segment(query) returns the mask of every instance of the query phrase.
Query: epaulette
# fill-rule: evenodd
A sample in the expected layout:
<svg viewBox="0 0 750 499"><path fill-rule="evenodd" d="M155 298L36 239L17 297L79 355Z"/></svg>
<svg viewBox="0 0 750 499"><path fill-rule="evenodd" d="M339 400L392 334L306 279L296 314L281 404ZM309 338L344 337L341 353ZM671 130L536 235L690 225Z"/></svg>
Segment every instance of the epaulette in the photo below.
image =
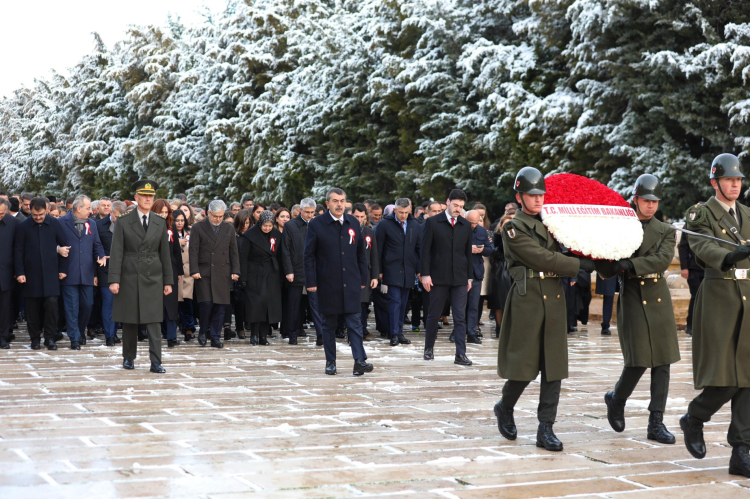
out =
<svg viewBox="0 0 750 499"><path fill-rule="evenodd" d="M698 204L690 207L687 211L685 215L685 220L687 225L693 226L697 226L704 222L708 216L709 208L704 204Z"/></svg>

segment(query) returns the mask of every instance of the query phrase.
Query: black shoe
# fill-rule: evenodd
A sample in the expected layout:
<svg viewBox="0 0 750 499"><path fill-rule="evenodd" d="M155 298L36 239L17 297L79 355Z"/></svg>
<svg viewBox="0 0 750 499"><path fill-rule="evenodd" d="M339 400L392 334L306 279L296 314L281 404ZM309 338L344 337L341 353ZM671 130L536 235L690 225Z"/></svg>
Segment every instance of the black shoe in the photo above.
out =
<svg viewBox="0 0 750 499"><path fill-rule="evenodd" d="M264 338L262 338L258 340L258 345L267 346L271 344Z"/></svg>
<svg viewBox="0 0 750 499"><path fill-rule="evenodd" d="M254 346L258 344L258 339L257 335L253 334L251 334L251 338L250 339L251 345L255 345Z"/></svg>
<svg viewBox="0 0 750 499"><path fill-rule="evenodd" d="M111 346L115 346L116 343L115 342L114 337L110 337L112 338L106 338L106 346L110 347Z"/></svg>
<svg viewBox="0 0 750 499"><path fill-rule="evenodd" d="M578 331L577 327L568 327L568 333L578 332L576 331Z"/></svg>
<svg viewBox="0 0 750 499"><path fill-rule="evenodd" d="M81 350L79 342L71 342L70 347L71 350Z"/></svg>
<svg viewBox="0 0 750 499"><path fill-rule="evenodd" d="M134 368L134 361L125 359L123 362L123 368L129 370L133 370Z"/></svg>
<svg viewBox="0 0 750 499"><path fill-rule="evenodd" d="M162 364L153 363L152 361L150 369L150 372L155 373L161 374L162 373L166 373L166 370L160 365Z"/></svg>
<svg viewBox="0 0 750 499"><path fill-rule="evenodd" d="M346 337L346 335L344 331L340 329L337 329L335 333L335 337L339 339L342 339Z"/></svg>
<svg viewBox="0 0 750 499"><path fill-rule="evenodd" d="M325 370L325 374L330 375L337 375L336 364L334 361L327 361L326 364Z"/></svg>
<svg viewBox="0 0 750 499"><path fill-rule="evenodd" d="M55 342L61 341L64 337L64 335L60 333L56 333L55 335L54 333L52 340Z"/></svg>
<svg viewBox="0 0 750 499"><path fill-rule="evenodd" d="M480 340L478 336L475 336L471 335L467 337L466 343L477 344L482 344L481 338Z"/></svg>
<svg viewBox="0 0 750 499"><path fill-rule="evenodd" d="M223 343L218 339L211 338L210 346L216 348L223 348Z"/></svg>
<svg viewBox="0 0 750 499"><path fill-rule="evenodd" d="M288 344L293 345L298 345L298 342L297 338L290 338Z"/></svg>
<svg viewBox="0 0 750 499"><path fill-rule="evenodd" d="M478 338L483 338L483 335L479 329L478 327L475 337L476 336Z"/></svg>
<svg viewBox="0 0 750 499"><path fill-rule="evenodd" d="M6 339L4 338L0 338L0 349L10 349L10 345Z"/></svg>
<svg viewBox="0 0 750 499"><path fill-rule="evenodd" d="M11 332L7 339L7 340L9 343L15 340L16 339L16 335L15 334Z"/></svg>
<svg viewBox="0 0 750 499"><path fill-rule="evenodd" d="M224 340L227 341L237 337L237 333L230 328L225 326L224 331Z"/></svg>
<svg viewBox="0 0 750 499"><path fill-rule="evenodd" d="M500 324L496 324L495 331L495 338L499 338L500 330Z"/></svg>
<svg viewBox="0 0 750 499"><path fill-rule="evenodd" d="M685 332L688 335L692 336L692 326L687 326Z"/></svg>
<svg viewBox="0 0 750 499"><path fill-rule="evenodd" d="M200 346L204 346L207 344L207 340L205 334L206 333L200 332L198 335L198 344L199 342Z"/></svg>
<svg viewBox="0 0 750 499"><path fill-rule="evenodd" d="M392 336L390 340L390 345L392 346L396 346L399 344L399 340L398 336Z"/></svg>
<svg viewBox="0 0 750 499"><path fill-rule="evenodd" d="M471 360L466 357L466 355L462 354L460 355L456 355L454 360L454 364L467 366L471 366L473 364Z"/></svg>
<svg viewBox="0 0 750 499"><path fill-rule="evenodd" d="M91 329L87 329L87 334L89 339L94 339L96 336L96 331Z"/></svg>
<svg viewBox="0 0 750 499"><path fill-rule="evenodd" d="M323 337L321 336L317 336L316 341L316 346L323 346Z"/></svg>
<svg viewBox="0 0 750 499"><path fill-rule="evenodd" d="M404 324L412 324L412 321L410 319L406 318L404 320Z"/></svg>
<svg viewBox="0 0 750 499"><path fill-rule="evenodd" d="M353 371L353 376L360 376L364 374L373 370L373 365L366 362L365 359L356 359L354 364Z"/></svg>
<svg viewBox="0 0 750 499"><path fill-rule="evenodd" d="M733 446L732 454L729 466L729 474L744 476L750 478L750 447L746 445Z"/></svg>
<svg viewBox="0 0 750 499"><path fill-rule="evenodd" d="M411 341L408 339L402 334L401 334L397 336L397 339L400 344L411 344Z"/></svg>
<svg viewBox="0 0 750 499"><path fill-rule="evenodd" d="M82 334L79 340L79 344L82 345L86 345L87 341L86 336Z"/></svg>
<svg viewBox="0 0 750 499"><path fill-rule="evenodd" d="M306 332L305 332L303 328L297 335L298 338L303 338L308 336ZM366 336L371 333L369 333L365 328L363 335Z"/></svg>
<svg viewBox="0 0 750 499"><path fill-rule="evenodd" d="M238 331L237 334L237 338L243 340L247 339L246 338L246 335L244 331Z"/></svg>
<svg viewBox="0 0 750 499"><path fill-rule="evenodd" d="M609 328L603 328L601 331L601 335L611 335L611 332Z"/></svg>
<svg viewBox="0 0 750 499"><path fill-rule="evenodd" d="M541 422L538 428L536 446L545 448L545 450L552 451L563 451L563 445L555 435L552 428L552 423L546 422Z"/></svg>
<svg viewBox="0 0 750 499"><path fill-rule="evenodd" d="M626 400L621 401L614 398L614 391L610 391L605 394L604 398L607 409L607 417L610 425L615 432L623 432L625 428L624 411Z"/></svg>
<svg viewBox="0 0 750 499"><path fill-rule="evenodd" d="M505 408L502 404L502 399L496 403L494 407L494 413L497 419L498 427L501 434L508 440L516 440L517 436L517 430L513 415L514 411L512 408Z"/></svg>
<svg viewBox="0 0 750 499"><path fill-rule="evenodd" d="M425 348L424 353L424 360L434 360L433 348Z"/></svg>
<svg viewBox="0 0 750 499"><path fill-rule="evenodd" d="M706 448L703 433L703 422L693 417L692 417L687 413L680 418L680 425L683 432L685 445L690 454L697 459L703 459L706 454Z"/></svg>
<svg viewBox="0 0 750 499"><path fill-rule="evenodd" d="M57 350L58 348L57 344L53 341L48 341L46 345L46 346L48 350L53 351Z"/></svg>
<svg viewBox="0 0 750 499"><path fill-rule="evenodd" d="M146 341L148 340L148 336L147 333L145 333L139 330L138 333L138 341Z"/></svg>
<svg viewBox="0 0 750 499"><path fill-rule="evenodd" d="M173 348L180 344L179 340L174 339L170 339L167 343L168 343L168 348Z"/></svg>
<svg viewBox="0 0 750 499"><path fill-rule="evenodd" d="M663 413L661 412L655 411L650 413L649 421L647 431L647 438L650 440L654 440L663 444L674 444L676 440L673 434L668 431L663 423Z"/></svg>
<svg viewBox="0 0 750 499"><path fill-rule="evenodd" d="M121 342L121 340L117 334L115 334L113 338L115 344L120 344Z"/></svg>
<svg viewBox="0 0 750 499"><path fill-rule="evenodd" d="M453 332L452 331L449 337L449 341L453 343L455 343L455 333Z"/></svg>
<svg viewBox="0 0 750 499"><path fill-rule="evenodd" d="M34 350L40 350L41 348L40 340L32 340L31 343L31 349Z"/></svg>
<svg viewBox="0 0 750 499"><path fill-rule="evenodd" d="M444 329L443 328L440 322L438 322L437 327L438 330Z"/></svg>

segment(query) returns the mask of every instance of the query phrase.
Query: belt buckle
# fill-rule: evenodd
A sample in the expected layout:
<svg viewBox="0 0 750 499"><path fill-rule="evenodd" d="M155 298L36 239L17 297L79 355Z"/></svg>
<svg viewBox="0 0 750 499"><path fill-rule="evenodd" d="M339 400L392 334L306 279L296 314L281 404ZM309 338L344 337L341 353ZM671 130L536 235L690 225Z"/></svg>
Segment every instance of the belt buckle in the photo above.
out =
<svg viewBox="0 0 750 499"><path fill-rule="evenodd" d="M544 280L545 278L545 273L543 272L539 272L539 276L541 280Z"/></svg>
<svg viewBox="0 0 750 499"><path fill-rule="evenodd" d="M735 279L747 279L748 277L748 269L735 269L734 274Z"/></svg>

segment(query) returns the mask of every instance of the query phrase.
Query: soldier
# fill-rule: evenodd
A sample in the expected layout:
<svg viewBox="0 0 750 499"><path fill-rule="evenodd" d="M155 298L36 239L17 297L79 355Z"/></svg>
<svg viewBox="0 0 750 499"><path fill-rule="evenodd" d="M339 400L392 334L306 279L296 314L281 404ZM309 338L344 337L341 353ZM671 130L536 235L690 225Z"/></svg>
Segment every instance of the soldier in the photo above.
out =
<svg viewBox="0 0 750 499"><path fill-rule="evenodd" d="M702 459L707 452L703 436L703 425L726 403L731 401L731 422L728 432L728 442L733 448L728 473L750 477L750 323L750 259L750 246L744 244L750 238L750 209L736 202L741 192L743 175L740 170L739 158L731 154L721 154L714 159L709 179L716 193L706 204L694 206L688 210L686 217L688 228L696 232L739 245L735 246L689 235L690 248L695 253L697 264L705 269L705 278L698 290L694 307L693 332L693 367L695 388L704 390L688 405L688 411L680 420L687 449L695 458Z"/></svg>
<svg viewBox="0 0 750 499"><path fill-rule="evenodd" d="M562 379L568 376L566 304L559 276L577 276L579 269L594 270L594 261L562 255L560 246L541 221L540 213L544 204L545 182L540 170L525 166L517 174L515 184L516 198L523 208L502 230L505 257L513 280L501 324L498 355L498 376L507 379L502 391L502 398L494 407L500 433L509 440L516 440L517 432L513 416L513 408L526 387L541 372L540 401L537 412L539 423L536 446L552 451L561 451L564 447L554 434L552 427L556 417Z"/></svg>
<svg viewBox="0 0 750 499"><path fill-rule="evenodd" d="M605 279L617 275L621 280L620 297L617 306L617 317L619 337L624 359L624 368L614 390L606 393L605 398L609 423L617 433L625 430L624 410L626 403L647 368L651 368L651 401L649 407L650 414L646 438L665 444L675 444L675 438L663 425L663 414L666 407L670 376L670 365L680 360L676 326L670 293L664 273L673 259L676 242L675 231L670 225L659 221L654 217L662 197L662 191L658 178L649 174L644 174L637 179L633 193L633 203L644 232L642 246L629 258L613 262L597 261L597 272Z"/></svg>
<svg viewBox="0 0 750 499"><path fill-rule="evenodd" d="M118 219L112 240L109 273L110 290L114 295L112 321L123 323L123 367L130 370L134 369L134 360L137 354L137 337L139 324L146 325L149 339L149 350L151 363L150 372L165 373L161 363L161 323L163 319L163 298L171 293L173 278L166 220L150 212L158 184L150 180L141 180L134 183L132 188L135 192L136 209Z"/></svg>

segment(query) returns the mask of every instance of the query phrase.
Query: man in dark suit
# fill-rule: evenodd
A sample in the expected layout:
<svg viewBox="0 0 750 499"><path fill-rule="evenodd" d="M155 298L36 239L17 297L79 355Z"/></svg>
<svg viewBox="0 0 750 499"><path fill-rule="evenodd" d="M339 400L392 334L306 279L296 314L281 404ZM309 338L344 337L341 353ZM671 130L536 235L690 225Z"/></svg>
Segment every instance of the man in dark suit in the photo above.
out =
<svg viewBox="0 0 750 499"><path fill-rule="evenodd" d="M189 247L191 276L194 280L195 297L199 305L200 322L199 343L204 347L207 342L206 332L210 329L211 339L211 347L222 348L221 335L226 306L231 303L231 282L239 280L240 268L237 240L232 224L223 223L223 218L227 205L221 200L214 200L209 203L207 217L193 225Z"/></svg>
<svg viewBox="0 0 750 499"><path fill-rule="evenodd" d="M147 328L151 373L166 373L161 363L161 323L163 319L163 297L172 292L173 275L166 220L150 212L158 184L149 180L140 180L131 185L135 193L136 209L118 219L112 239L108 278L110 291L115 295L112 321L122 322L123 368L129 370L135 369L134 361L137 355L137 340L139 324Z"/></svg>
<svg viewBox="0 0 750 499"><path fill-rule="evenodd" d="M362 203L354 203L352 214L359 222L363 237L365 241L368 267L371 281L379 279L379 263L377 242L374 229L367 224L368 219L366 206ZM366 338L371 334L367 329L367 319L369 312L369 305L373 290L369 285L361 291L361 322L363 333L363 337Z"/></svg>
<svg viewBox="0 0 750 499"><path fill-rule="evenodd" d="M68 275L61 283L61 292L63 296L68 336L71 342L70 348L80 350L80 345L85 345L86 341L85 331L93 306L93 288L95 284L96 272L96 262L100 266L106 265L105 254L101 244L95 222L89 218L91 211L91 200L86 196L80 195L74 200L73 209L59 220L66 238L66 245L71 248L68 260Z"/></svg>
<svg viewBox="0 0 750 499"><path fill-rule="evenodd" d="M11 317L11 293L14 286L14 277L15 273L14 262L14 258L15 254L14 250L15 236L17 226L20 222L15 217L9 216L10 202L6 199L0 199L0 254L4 256L0 260L0 348L5 349L9 348L8 340L15 317Z"/></svg>
<svg viewBox="0 0 750 499"><path fill-rule="evenodd" d="M304 247L308 224L314 217L316 204L314 200L310 198L300 200L300 214L284 226L281 248L282 252L282 265L287 284L285 289L287 294L287 306L284 311L285 319L290 324L289 335L289 344L297 344L297 338L304 334L302 327L304 312L302 308L302 299L305 282L304 265ZM312 310L314 327L315 325L319 345L323 345L321 322L316 303Z"/></svg>
<svg viewBox="0 0 750 499"><path fill-rule="evenodd" d="M326 360L326 374L336 375L336 350L335 331L337 327L337 315L343 314L348 332L353 356L355 361L353 371L355 376L372 371L373 365L366 362L366 355L363 345L363 335L361 325L361 290L368 286L375 287L378 281L370 280L366 256L366 245L357 219L344 213L346 194L340 188L334 188L328 191L326 199L328 210L320 216L313 219L308 226L304 254L305 280L308 292L313 293L318 292L319 311L323 318L323 335Z"/></svg>
<svg viewBox="0 0 750 499"><path fill-rule="evenodd" d="M103 329L107 346L113 346L121 342L116 333L116 327L115 323L112 319L114 296L109 288L109 258L111 254L111 248L115 225L118 217L127 214L127 207L123 201L115 201L112 205L108 215L104 218L96 221L97 228L107 263L105 266L99 266L97 269L97 277L98 285L101 295L102 308L101 313Z"/></svg>
<svg viewBox="0 0 750 499"><path fill-rule="evenodd" d="M685 334L692 335L692 320L695 301L698 290L705 276L705 271L696 262L695 254L690 248L687 236L683 234L678 245L678 249L681 271L681 276L687 280L691 297L689 303ZM697 204L704 204L703 201Z"/></svg>
<svg viewBox="0 0 750 499"><path fill-rule="evenodd" d="M419 262L420 234L419 224L411 215L411 201L406 198L396 199L394 212L384 217L375 229L375 233L378 249L378 255L380 262L380 281L388 287L389 307L389 318L391 346L396 346L400 344L408 344L412 342L403 336L403 327L410 290L415 285Z"/></svg>
<svg viewBox="0 0 750 499"><path fill-rule="evenodd" d="M466 218L470 223L472 231L472 255L471 260L473 268L474 278L472 282L471 288L467 296L467 309L466 313L467 321L467 343L482 344L477 331L479 320L481 316L480 304L482 283L485 276L484 260L483 256L490 256L493 251L493 245L489 238L488 232L481 224L481 216L478 210L472 210L467 213Z"/></svg>
<svg viewBox="0 0 750 499"><path fill-rule="evenodd" d="M423 288L430 293L430 304L426 326L424 360L434 360L433 348L437 335L437 324L446 300L450 297L453 314L456 351L454 363L461 365L473 365L466 355L466 326L465 315L468 292L471 288L474 275L472 261L472 233L470 223L460 215L466 201L466 195L461 189L453 189L448 197L446 210L438 215L428 218L424 225L424 236L421 249L421 280Z"/></svg>
<svg viewBox="0 0 750 499"><path fill-rule="evenodd" d="M33 198L30 206L31 216L17 226L16 233L14 265L17 281L22 284L22 293L25 298L28 321L28 328L32 349L41 349L40 340L42 327L44 331L45 343L49 350L57 350L55 336L57 325L58 308L57 301L60 294L60 281L67 277L68 267L67 257L70 248L66 246L66 240L61 224L47 213L47 202L42 198Z"/></svg>

